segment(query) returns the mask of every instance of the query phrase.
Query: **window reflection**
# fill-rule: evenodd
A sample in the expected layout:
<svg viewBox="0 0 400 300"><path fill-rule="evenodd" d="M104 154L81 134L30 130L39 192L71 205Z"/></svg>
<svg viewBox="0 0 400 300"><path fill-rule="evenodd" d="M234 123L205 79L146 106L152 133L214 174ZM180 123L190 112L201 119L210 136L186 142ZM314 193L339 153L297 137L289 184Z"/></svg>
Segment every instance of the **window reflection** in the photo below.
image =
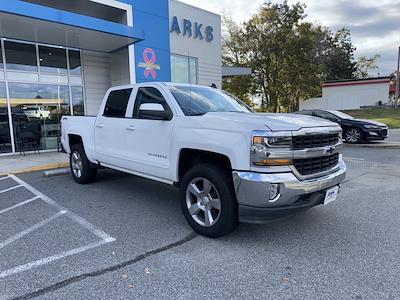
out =
<svg viewBox="0 0 400 300"><path fill-rule="evenodd" d="M36 49L35 45L31 44L27 44L8 41L5 41L6 65L7 69L11 70L28 71L37 72L37 66Z"/></svg>
<svg viewBox="0 0 400 300"><path fill-rule="evenodd" d="M0 153L12 152L11 133L10 126L12 126L16 151L25 151L55 149L60 145L60 120L62 115L71 115L71 107L75 115L84 115L84 95L81 60L81 55L79 50L68 49L56 46L40 45L3 39L5 44L0 44ZM7 76L9 91L9 101L11 108L11 120L9 120L9 113L5 81L5 75L3 59L6 63ZM1 46L4 46L5 57L2 56Z"/></svg>
<svg viewBox="0 0 400 300"><path fill-rule="evenodd" d="M12 109L12 116L16 149L18 151L25 151L53 149L57 148L58 137L60 136L60 119L63 114L69 114L69 93L68 86L47 85L14 83L9 83L10 102Z"/></svg>
<svg viewBox="0 0 400 300"><path fill-rule="evenodd" d="M72 86L71 89L72 98L73 112L74 115L84 115L84 103L83 88L79 86Z"/></svg>
<svg viewBox="0 0 400 300"><path fill-rule="evenodd" d="M2 46L0 43L0 69L4 70L2 69L4 69L3 59ZM4 80L4 79L5 78L1 79ZM3 76L4 78L4 73Z"/></svg>
<svg viewBox="0 0 400 300"><path fill-rule="evenodd" d="M70 73L72 75L81 75L82 71L81 70L81 62L80 51L74 50L69 49L68 52L69 57Z"/></svg>
<svg viewBox="0 0 400 300"><path fill-rule="evenodd" d="M171 76L172 82L181 83L189 83L196 84L198 80L197 79L197 59L192 57L188 57L177 55L171 55Z"/></svg>
<svg viewBox="0 0 400 300"><path fill-rule="evenodd" d="M9 120L7 104L6 97L6 91L4 82L0 82L0 153L8 153L12 151L11 140L10 130L9 125Z"/></svg>
<svg viewBox="0 0 400 300"><path fill-rule="evenodd" d="M67 74L67 66L66 49L42 46L39 46L39 52L40 70L42 73L63 74Z"/></svg>
<svg viewBox="0 0 400 300"><path fill-rule="evenodd" d="M189 57L189 71L190 83L195 84L197 84L197 59L192 57Z"/></svg>

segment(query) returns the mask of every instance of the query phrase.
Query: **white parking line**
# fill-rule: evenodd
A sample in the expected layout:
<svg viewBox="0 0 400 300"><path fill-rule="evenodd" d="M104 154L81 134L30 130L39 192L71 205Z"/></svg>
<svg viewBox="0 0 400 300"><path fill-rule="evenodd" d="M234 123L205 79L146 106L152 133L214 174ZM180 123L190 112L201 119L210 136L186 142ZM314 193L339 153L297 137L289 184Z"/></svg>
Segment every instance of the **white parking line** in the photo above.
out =
<svg viewBox="0 0 400 300"><path fill-rule="evenodd" d="M55 219L61 215L64 215L73 221L79 224L102 240L87 245L69 250L22 265L14 267L8 270L0 271L0 279L12 275L25 271L77 254L115 241L115 239L103 231L74 213L68 210L47 196L40 192L30 185L11 173L7 178L11 178L21 186L35 195L35 197L0 211L0 214L26 204L35 200L40 199L46 203L56 208L60 212L47 219L30 227L1 243L0 244L0 250L6 246L35 230L41 227Z"/></svg>
<svg viewBox="0 0 400 300"><path fill-rule="evenodd" d="M55 219L66 213L66 211L61 211L56 214L55 214L48 218L28 228L20 232L4 241L0 243L0 250L6 246L16 241L26 235L44 226Z"/></svg>
<svg viewBox="0 0 400 300"><path fill-rule="evenodd" d="M34 201L38 199L40 199L39 195L25 201L21 202L17 204L2 210L0 210L0 214L2 214L9 211L22 206L29 203Z"/></svg>
<svg viewBox="0 0 400 300"><path fill-rule="evenodd" d="M115 239L103 231L97 228L92 224L70 211L42 193L40 192L30 185L17 177L11 174L10 177L11 178L35 195L40 197L44 201L49 204L55 207L60 211L66 211L68 215L76 222L106 242L111 242L115 241Z"/></svg>
<svg viewBox="0 0 400 300"><path fill-rule="evenodd" d="M16 189L22 187L22 185L18 185L11 187L0 191L0 194L8 192Z"/></svg>
<svg viewBox="0 0 400 300"><path fill-rule="evenodd" d="M101 241L95 242L82 247L77 248L58 254L41 259L36 261L15 267L2 272L0 272L0 280L8 276L20 273L31 269L40 266L65 258L69 256L75 255L80 253L100 246L109 243L102 240Z"/></svg>
<svg viewBox="0 0 400 300"><path fill-rule="evenodd" d="M360 158L346 157L342 157L346 160L350 160L361 161L365 161L365 159Z"/></svg>
<svg viewBox="0 0 400 300"><path fill-rule="evenodd" d="M8 176L3 176L5 177L1 177L0 180L1 181L6 179L10 177Z"/></svg>

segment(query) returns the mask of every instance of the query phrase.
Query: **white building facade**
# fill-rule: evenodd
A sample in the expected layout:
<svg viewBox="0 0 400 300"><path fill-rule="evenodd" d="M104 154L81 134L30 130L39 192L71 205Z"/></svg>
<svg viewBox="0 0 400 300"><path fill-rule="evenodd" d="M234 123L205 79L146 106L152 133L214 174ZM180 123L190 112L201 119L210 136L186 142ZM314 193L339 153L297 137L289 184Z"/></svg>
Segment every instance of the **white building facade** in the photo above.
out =
<svg viewBox="0 0 400 300"><path fill-rule="evenodd" d="M322 97L308 99L300 102L300 110L309 109L338 110L346 110L359 109L363 107L383 105L389 103L390 77L382 77L378 78L329 82L322 84Z"/></svg>

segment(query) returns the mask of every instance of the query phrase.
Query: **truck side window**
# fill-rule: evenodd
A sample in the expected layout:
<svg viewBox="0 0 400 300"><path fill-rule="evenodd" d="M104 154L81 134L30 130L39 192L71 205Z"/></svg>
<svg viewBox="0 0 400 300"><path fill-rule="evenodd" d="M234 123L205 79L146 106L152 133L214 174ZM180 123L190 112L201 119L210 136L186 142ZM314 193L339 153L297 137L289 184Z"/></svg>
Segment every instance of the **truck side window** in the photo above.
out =
<svg viewBox="0 0 400 300"><path fill-rule="evenodd" d="M123 118L125 117L126 111L131 93L133 89L120 89L122 90L117 90L110 92L104 110L103 115L104 117Z"/></svg>
<svg viewBox="0 0 400 300"><path fill-rule="evenodd" d="M141 105L145 103L150 103L161 104L166 111L170 111L170 109L166 101L159 90L155 88L151 87L142 87L138 89L138 90L134 107L133 116L133 118L139 119L140 118L139 114L139 110L140 106Z"/></svg>

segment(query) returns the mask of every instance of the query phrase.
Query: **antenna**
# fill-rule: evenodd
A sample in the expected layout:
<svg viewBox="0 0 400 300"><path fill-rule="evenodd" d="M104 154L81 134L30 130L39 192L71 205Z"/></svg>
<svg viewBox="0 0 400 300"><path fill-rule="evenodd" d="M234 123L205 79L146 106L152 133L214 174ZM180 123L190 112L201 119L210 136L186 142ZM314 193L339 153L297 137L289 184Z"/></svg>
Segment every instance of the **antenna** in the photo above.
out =
<svg viewBox="0 0 400 300"><path fill-rule="evenodd" d="M190 50L188 49L187 61L188 63L188 71L189 87L190 104L190 110L192 114L192 89L191 84L192 86L191 79L191 72L190 55Z"/></svg>

